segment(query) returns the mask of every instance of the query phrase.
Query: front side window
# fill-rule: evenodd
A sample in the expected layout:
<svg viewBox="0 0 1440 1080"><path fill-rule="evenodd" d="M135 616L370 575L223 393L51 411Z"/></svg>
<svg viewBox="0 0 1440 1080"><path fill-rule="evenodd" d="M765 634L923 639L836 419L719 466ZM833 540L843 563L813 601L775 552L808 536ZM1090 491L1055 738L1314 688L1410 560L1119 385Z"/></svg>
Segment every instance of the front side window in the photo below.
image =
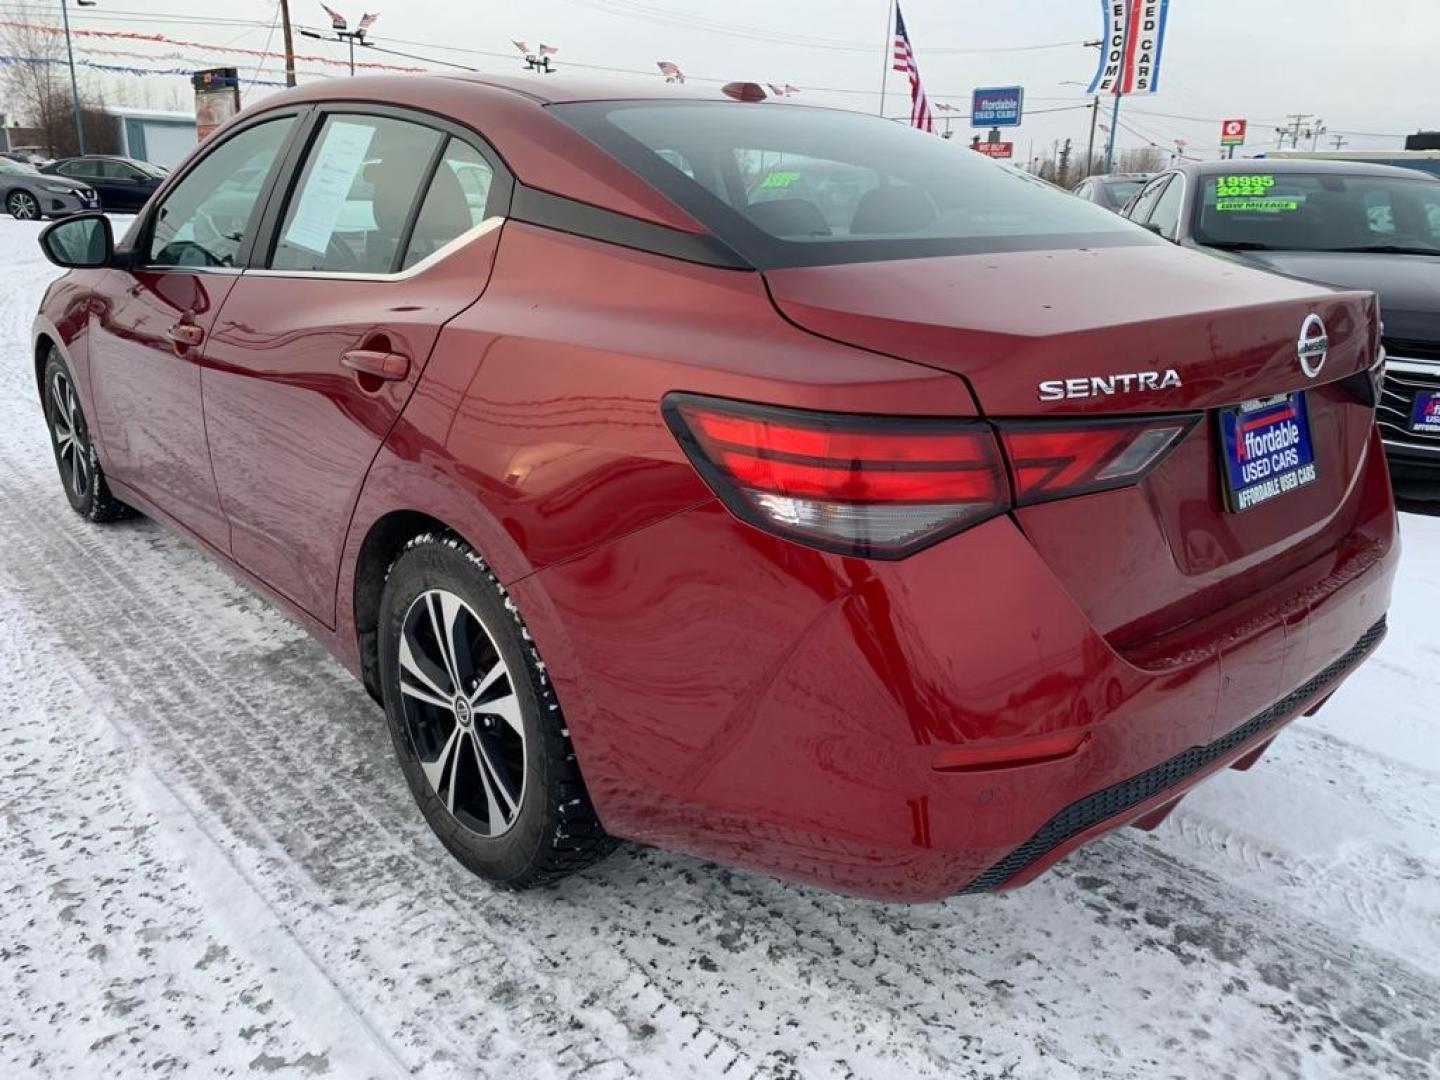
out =
<svg viewBox="0 0 1440 1080"><path fill-rule="evenodd" d="M1144 223L1148 221L1164 189L1169 182L1169 176L1162 176L1150 182L1135 199L1133 204L1126 208L1125 213L1128 218L1139 223Z"/></svg>
<svg viewBox="0 0 1440 1080"><path fill-rule="evenodd" d="M200 267L232 267L257 216L256 203L294 122L294 117L283 117L254 125L225 140L190 169L165 198L157 210L146 252L150 266Z"/></svg>
<svg viewBox="0 0 1440 1080"><path fill-rule="evenodd" d="M1401 253L1440 254L1440 181L1420 177L1284 171L1281 167L1275 171L1205 177L1192 227L1198 243L1220 248L1331 251L1393 250Z"/></svg>
<svg viewBox="0 0 1440 1080"><path fill-rule="evenodd" d="M592 102L555 106L551 110L665 193L751 262L761 268L1053 247L1137 245L1155 242L1095 205L1038 184L955 143L868 115L801 107L719 103Z"/></svg>
<svg viewBox="0 0 1440 1080"><path fill-rule="evenodd" d="M91 162L81 160L68 162L59 166L56 171L64 175L74 177L95 177L97 174Z"/></svg>
<svg viewBox="0 0 1440 1080"><path fill-rule="evenodd" d="M387 117L339 114L328 116L315 138L281 224L270 267L278 270L366 273L388 273L395 269L411 213L420 197L428 169L443 136L433 128Z"/></svg>
<svg viewBox="0 0 1440 1080"><path fill-rule="evenodd" d="M126 179L130 180L139 179L142 174L132 166L124 162L116 161L104 161L99 163L99 174L104 177L114 179Z"/></svg>

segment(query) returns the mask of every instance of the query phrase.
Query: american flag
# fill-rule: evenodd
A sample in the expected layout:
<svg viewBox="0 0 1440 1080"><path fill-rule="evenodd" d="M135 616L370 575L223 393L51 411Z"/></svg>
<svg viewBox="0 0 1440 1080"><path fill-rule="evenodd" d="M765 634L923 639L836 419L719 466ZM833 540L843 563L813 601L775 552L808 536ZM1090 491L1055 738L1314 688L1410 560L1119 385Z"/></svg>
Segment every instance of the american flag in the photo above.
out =
<svg viewBox="0 0 1440 1080"><path fill-rule="evenodd" d="M364 13L357 26L357 32L363 33L369 29L374 23L378 17L378 13Z"/></svg>
<svg viewBox="0 0 1440 1080"><path fill-rule="evenodd" d="M667 82L684 83L686 78L678 65L669 61L661 61L656 63L661 73L665 75Z"/></svg>
<svg viewBox="0 0 1440 1080"><path fill-rule="evenodd" d="M911 126L928 132L933 132L933 116L921 82L917 64L906 30L899 4L897 0L895 30L893 65L894 70L907 74L909 78L912 106L910 120Z"/></svg>
<svg viewBox="0 0 1440 1080"><path fill-rule="evenodd" d="M529 55L531 49L525 41L512 39L512 44L523 54Z"/></svg>
<svg viewBox="0 0 1440 1080"><path fill-rule="evenodd" d="M538 55L542 57L555 54L558 52L558 47L556 47L540 43L538 47Z"/></svg>
<svg viewBox="0 0 1440 1080"><path fill-rule="evenodd" d="M347 26L347 21L345 17L323 3L320 5L332 21L332 28L336 30L345 30Z"/></svg>

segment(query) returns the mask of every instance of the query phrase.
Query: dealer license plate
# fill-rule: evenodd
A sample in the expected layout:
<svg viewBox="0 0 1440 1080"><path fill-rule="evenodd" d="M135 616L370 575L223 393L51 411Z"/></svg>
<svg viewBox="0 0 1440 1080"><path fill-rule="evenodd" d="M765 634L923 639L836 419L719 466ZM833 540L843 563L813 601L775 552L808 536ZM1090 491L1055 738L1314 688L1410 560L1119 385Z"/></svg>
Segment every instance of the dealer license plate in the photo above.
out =
<svg viewBox="0 0 1440 1080"><path fill-rule="evenodd" d="M1412 432L1424 434L1440 435L1440 392L1422 392L1417 395L1410 419Z"/></svg>
<svg viewBox="0 0 1440 1080"><path fill-rule="evenodd" d="M1220 413L1220 450L1226 509L1232 512L1244 511L1316 481L1317 473L1304 392L1295 393L1251 401Z"/></svg>

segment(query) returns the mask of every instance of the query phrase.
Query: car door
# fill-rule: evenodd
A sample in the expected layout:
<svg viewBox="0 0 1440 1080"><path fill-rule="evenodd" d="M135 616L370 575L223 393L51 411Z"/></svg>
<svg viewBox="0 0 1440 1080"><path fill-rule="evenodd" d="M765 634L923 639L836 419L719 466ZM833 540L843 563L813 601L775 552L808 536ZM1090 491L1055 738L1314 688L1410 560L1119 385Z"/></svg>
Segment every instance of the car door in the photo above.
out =
<svg viewBox="0 0 1440 1080"><path fill-rule="evenodd" d="M170 187L153 213L138 221L118 250L129 267L107 274L97 289L96 318L90 329L90 358L96 427L110 475L220 549L228 551L229 527L220 507L205 434L200 369L207 333L241 270L240 264L260 215L263 194L297 122L294 112L242 127L215 145Z"/></svg>
<svg viewBox="0 0 1440 1080"><path fill-rule="evenodd" d="M143 182L143 173L124 162L112 160L100 160L98 167L105 193L102 197L107 208L124 211L138 211L144 204L150 192Z"/></svg>
<svg viewBox="0 0 1440 1080"><path fill-rule="evenodd" d="M219 491L231 528L235 561L314 617L332 623L339 558L359 489L377 452L408 400L442 325L479 298L487 282L512 184L489 149L478 137L437 119L380 107L338 107L317 111L287 173L295 177L285 198L275 197L262 227L262 247L228 296L210 338L203 379L206 423ZM483 203L475 195L488 182Z"/></svg>
<svg viewBox="0 0 1440 1080"><path fill-rule="evenodd" d="M57 173L71 179L82 182L93 188L99 197L101 208L108 210L118 209L114 201L115 194L107 178L102 174L100 160L93 158L78 158L63 163L54 169Z"/></svg>

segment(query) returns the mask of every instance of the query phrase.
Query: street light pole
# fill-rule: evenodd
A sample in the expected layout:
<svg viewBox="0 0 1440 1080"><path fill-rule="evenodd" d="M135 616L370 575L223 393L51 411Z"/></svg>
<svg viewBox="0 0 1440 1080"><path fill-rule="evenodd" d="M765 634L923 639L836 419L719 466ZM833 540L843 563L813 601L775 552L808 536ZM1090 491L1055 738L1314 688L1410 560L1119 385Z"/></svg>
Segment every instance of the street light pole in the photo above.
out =
<svg viewBox="0 0 1440 1080"><path fill-rule="evenodd" d="M80 103L70 27L68 19L68 0L61 0L62 13L72 94L72 106L77 139L78 154L83 156L86 152ZM76 0L83 6L93 6L93 0L89 4L82 0Z"/></svg>
<svg viewBox="0 0 1440 1080"><path fill-rule="evenodd" d="M1122 94L1115 92L1114 97L1114 104L1112 112L1111 123L1107 144L1105 167L1105 173L1109 174L1113 169L1115 145L1118 129L1118 118Z"/></svg>

